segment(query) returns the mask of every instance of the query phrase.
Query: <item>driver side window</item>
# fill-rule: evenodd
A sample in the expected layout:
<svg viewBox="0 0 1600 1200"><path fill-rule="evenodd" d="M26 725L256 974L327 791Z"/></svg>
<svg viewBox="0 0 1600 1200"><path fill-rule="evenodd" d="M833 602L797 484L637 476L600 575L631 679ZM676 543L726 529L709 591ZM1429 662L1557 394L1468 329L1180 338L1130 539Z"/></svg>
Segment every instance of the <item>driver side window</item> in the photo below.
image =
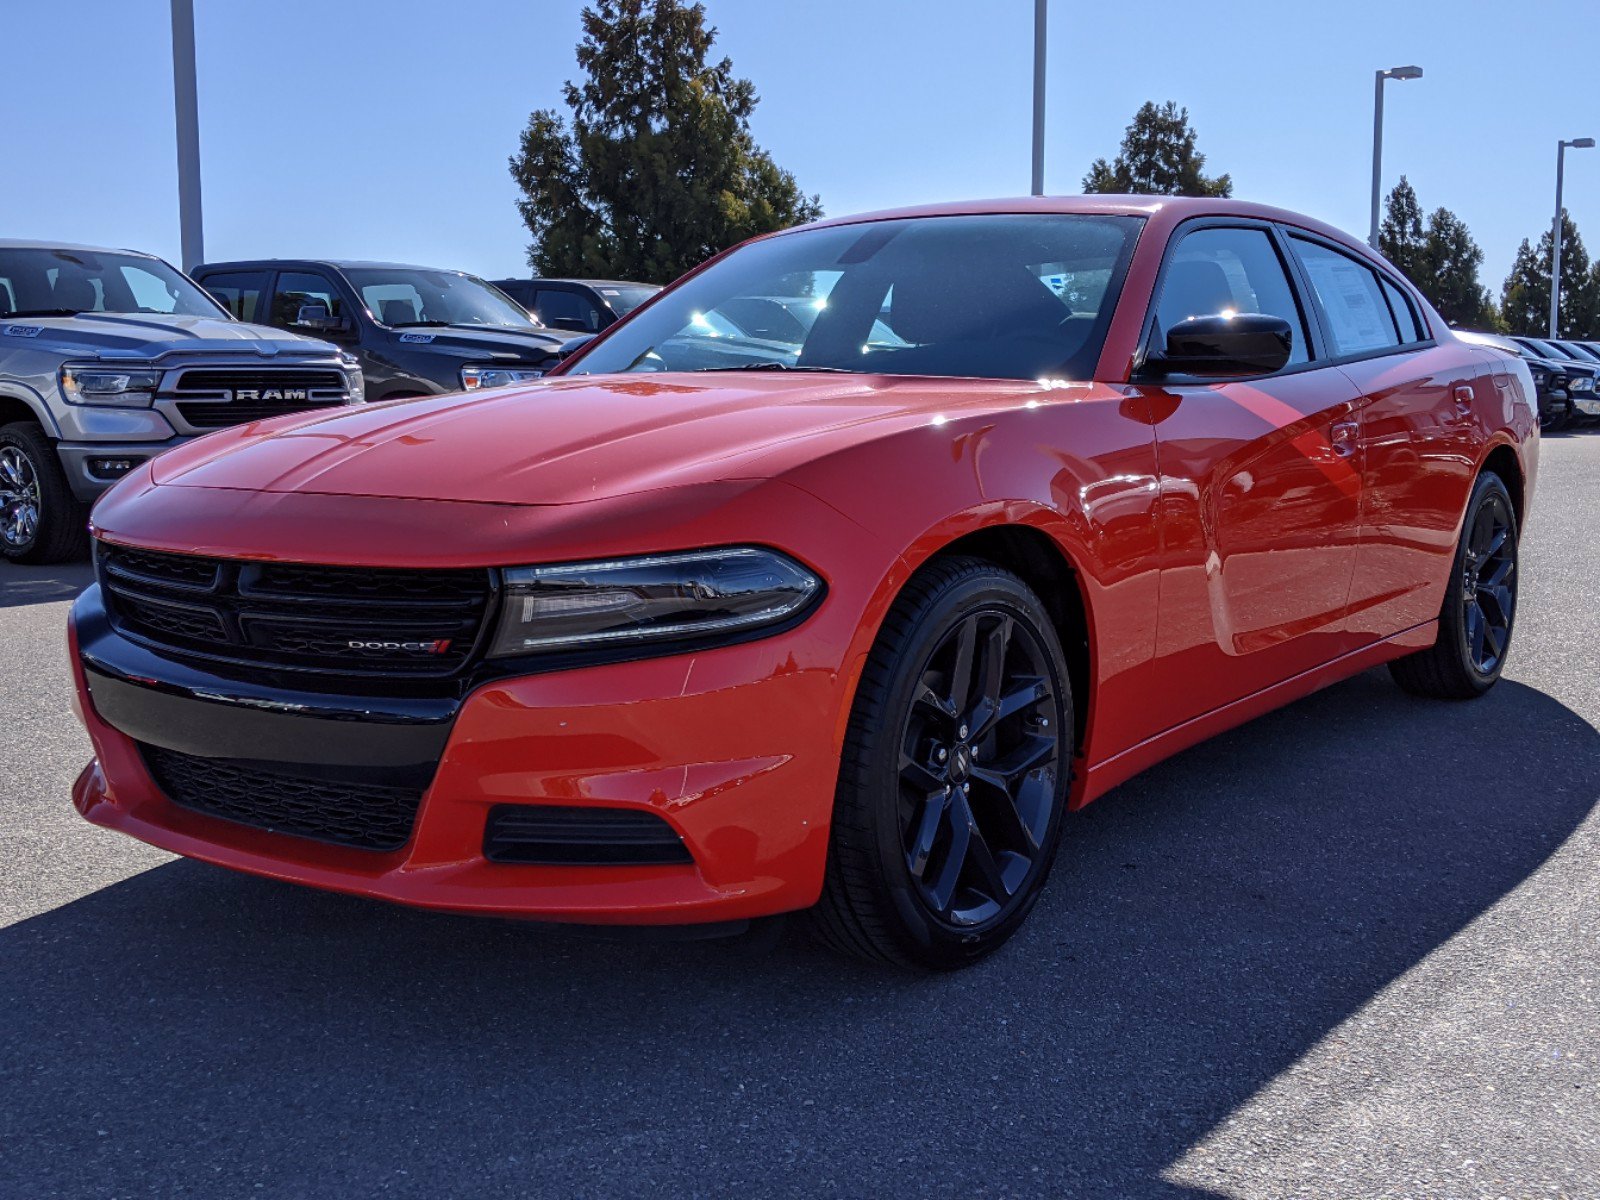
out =
<svg viewBox="0 0 1600 1200"><path fill-rule="evenodd" d="M1183 238L1169 259L1157 309L1155 345L1164 345L1169 328L1188 318L1225 314L1256 313L1283 318L1289 323L1293 336L1289 365L1308 362L1309 350L1304 321L1282 261L1268 233L1258 228L1201 228Z"/></svg>

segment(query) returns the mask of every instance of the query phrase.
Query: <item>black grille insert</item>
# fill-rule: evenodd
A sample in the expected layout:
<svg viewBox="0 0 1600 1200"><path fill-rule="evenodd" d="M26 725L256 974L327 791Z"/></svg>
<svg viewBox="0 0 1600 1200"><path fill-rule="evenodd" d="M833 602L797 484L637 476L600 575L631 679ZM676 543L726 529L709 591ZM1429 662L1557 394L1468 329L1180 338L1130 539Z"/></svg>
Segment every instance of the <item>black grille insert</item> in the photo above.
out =
<svg viewBox="0 0 1600 1200"><path fill-rule="evenodd" d="M339 406L347 399L344 376L336 370L296 369L198 369L183 370L171 394L183 419L195 428L220 428L307 410Z"/></svg>
<svg viewBox="0 0 1600 1200"><path fill-rule="evenodd" d="M663 818L646 810L532 805L497 805L491 809L486 827L484 853L490 861L511 864L576 865L650 865L691 863L692 857L679 836Z"/></svg>
<svg viewBox="0 0 1600 1200"><path fill-rule="evenodd" d="M172 802L189 810L257 828L360 849L386 852L401 848L409 840L422 793L414 789L325 780L282 772L267 764L200 757L146 744L139 747L153 778Z"/></svg>
<svg viewBox="0 0 1600 1200"><path fill-rule="evenodd" d="M102 586L113 624L121 633L162 648L213 659L357 675L437 677L453 674L469 660L480 635L490 603L491 581L487 570L408 570L246 562L136 550L100 542L97 555Z"/></svg>

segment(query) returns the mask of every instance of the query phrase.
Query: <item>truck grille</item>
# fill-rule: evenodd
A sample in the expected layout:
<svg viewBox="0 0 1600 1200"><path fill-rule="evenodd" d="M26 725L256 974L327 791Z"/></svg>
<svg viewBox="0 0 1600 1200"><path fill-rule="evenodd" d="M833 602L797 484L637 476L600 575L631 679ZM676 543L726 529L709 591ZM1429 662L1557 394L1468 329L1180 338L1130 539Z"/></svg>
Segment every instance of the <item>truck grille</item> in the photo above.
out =
<svg viewBox="0 0 1600 1200"><path fill-rule="evenodd" d="M101 542L97 544L98 575L114 628L136 640L193 656L259 665L359 675L437 677L455 673L469 660L480 635L493 591L487 570L402 570L237 561L132 549Z"/></svg>
<svg viewBox="0 0 1600 1200"><path fill-rule="evenodd" d="M194 428L220 428L312 409L334 407L346 403L345 379L339 371L326 369L244 369L194 368L181 371L173 388L163 397L177 401L177 410L184 421Z"/></svg>
<svg viewBox="0 0 1600 1200"><path fill-rule="evenodd" d="M399 849L409 840L422 795L421 790L369 784L331 781L283 772L268 764L201 757L143 743L139 749L152 776L167 798L183 808L262 829L366 850L385 851Z"/></svg>

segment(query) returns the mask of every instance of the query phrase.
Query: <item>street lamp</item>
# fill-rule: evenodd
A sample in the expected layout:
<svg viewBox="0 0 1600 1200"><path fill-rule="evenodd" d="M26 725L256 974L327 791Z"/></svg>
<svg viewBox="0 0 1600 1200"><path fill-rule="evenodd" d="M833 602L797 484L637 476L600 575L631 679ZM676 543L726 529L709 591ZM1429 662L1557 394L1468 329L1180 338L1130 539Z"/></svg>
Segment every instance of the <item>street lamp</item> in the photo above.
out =
<svg viewBox="0 0 1600 1200"><path fill-rule="evenodd" d="M204 262L193 4L193 0L171 0L172 51L179 196L181 267L189 272Z"/></svg>
<svg viewBox="0 0 1600 1200"><path fill-rule="evenodd" d="M1577 149L1592 148L1596 145L1594 137L1558 141L1555 213L1552 230L1552 269L1551 296L1548 337L1554 339L1558 337L1558 315L1561 287L1560 272L1562 233L1564 155L1566 148L1571 147Z"/></svg>
<svg viewBox="0 0 1600 1200"><path fill-rule="evenodd" d="M1384 86L1388 79L1403 80L1419 79L1424 75L1421 67L1410 65L1375 71L1375 90L1373 156L1369 244L1375 251L1378 247L1381 186Z"/></svg>
<svg viewBox="0 0 1600 1200"><path fill-rule="evenodd" d="M1032 150L1032 194L1039 197L1044 194L1044 143L1047 0L1035 0L1034 27L1034 72Z"/></svg>

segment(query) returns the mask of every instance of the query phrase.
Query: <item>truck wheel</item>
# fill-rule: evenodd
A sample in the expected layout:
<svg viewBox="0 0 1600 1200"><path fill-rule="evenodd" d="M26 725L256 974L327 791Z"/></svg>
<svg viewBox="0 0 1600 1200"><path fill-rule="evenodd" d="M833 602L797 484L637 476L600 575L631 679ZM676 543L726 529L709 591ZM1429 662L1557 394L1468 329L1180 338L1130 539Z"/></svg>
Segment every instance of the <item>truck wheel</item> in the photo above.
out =
<svg viewBox="0 0 1600 1200"><path fill-rule="evenodd" d="M0 558L19 563L41 564L61 562L80 556L84 551L88 507L74 498L54 447L41 426L32 422L17 422L0 427Z"/></svg>

